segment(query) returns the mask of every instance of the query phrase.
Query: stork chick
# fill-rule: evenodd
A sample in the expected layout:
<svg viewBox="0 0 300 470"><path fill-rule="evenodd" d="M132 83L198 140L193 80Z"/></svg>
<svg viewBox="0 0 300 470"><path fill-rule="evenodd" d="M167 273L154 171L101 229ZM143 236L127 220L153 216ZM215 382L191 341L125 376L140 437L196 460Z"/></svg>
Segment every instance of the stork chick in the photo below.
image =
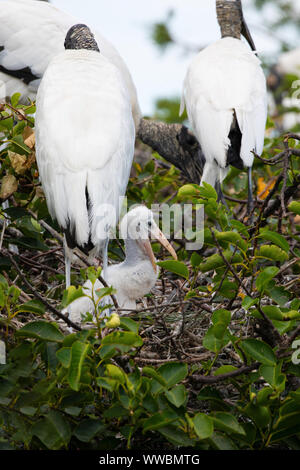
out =
<svg viewBox="0 0 300 470"><path fill-rule="evenodd" d="M186 75L180 113L187 107L187 113L195 134L202 148L205 157L205 161L201 183L206 182L214 186L219 193L219 198L222 199L221 184L227 174L229 165L234 166L239 169L248 168L248 214L252 211L253 205L251 172L254 158L253 151L260 156L263 150L265 126L267 115L267 99L266 80L258 58L241 40L241 33L245 36L254 52L255 47L243 15L241 0L216 0L217 15L221 30L222 38L202 51L195 57L190 65Z"/></svg>
<svg viewBox="0 0 300 470"><path fill-rule="evenodd" d="M106 282L116 290L116 297L119 307L125 309L136 309L136 300L147 294L154 286L159 275L159 271L154 254L151 247L150 238L155 239L163 245L176 260L177 254L160 230L154 220L153 213L144 206L137 206L126 214L122 220L120 226L120 232L123 239L124 237L126 259L121 263L116 265L109 266L107 270ZM80 323L81 315L89 312L94 314L94 304L90 298L82 297L72 302L65 310L69 312L69 318L74 322ZM83 292L93 298L92 284L89 280L83 285ZM94 297L97 301L96 291L104 286L97 280L94 287Z"/></svg>

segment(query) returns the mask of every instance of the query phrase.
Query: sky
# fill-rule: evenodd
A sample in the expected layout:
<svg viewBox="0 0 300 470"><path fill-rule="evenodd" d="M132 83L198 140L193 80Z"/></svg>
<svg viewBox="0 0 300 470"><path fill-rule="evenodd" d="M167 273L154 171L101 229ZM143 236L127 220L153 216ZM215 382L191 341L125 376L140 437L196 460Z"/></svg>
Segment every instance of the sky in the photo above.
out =
<svg viewBox="0 0 300 470"><path fill-rule="evenodd" d="M206 45L218 39L220 35L215 13L215 0L51 0L51 3L76 17L80 22L84 22L99 32L112 42L126 62L135 82L142 111L144 115L152 115L155 99L162 97L179 97L187 67L194 55L176 47L170 47L164 54L151 42L151 26L156 22L164 20L171 9L175 10L176 14L172 22L172 30L176 38L180 41L197 47ZM258 50L275 57L278 45L265 29L261 17L251 8L252 0L244 0L244 9L246 18ZM270 15L274 14L270 5Z"/></svg>

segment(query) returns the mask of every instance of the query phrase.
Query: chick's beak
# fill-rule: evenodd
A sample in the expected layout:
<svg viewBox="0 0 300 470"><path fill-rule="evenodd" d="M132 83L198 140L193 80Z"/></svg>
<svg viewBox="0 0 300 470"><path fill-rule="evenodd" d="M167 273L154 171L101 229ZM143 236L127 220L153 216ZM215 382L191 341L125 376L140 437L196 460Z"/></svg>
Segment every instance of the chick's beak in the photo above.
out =
<svg viewBox="0 0 300 470"><path fill-rule="evenodd" d="M157 268L156 261L151 245L150 241L149 239L143 240L143 239L138 241L139 245L140 245L144 252L149 258L151 262L153 269L155 273L157 272Z"/></svg>
<svg viewBox="0 0 300 470"><path fill-rule="evenodd" d="M152 237L154 237L163 247L167 249L167 250L172 256L176 261L177 259L177 255L175 251L162 232L158 227L156 224L152 224L151 233Z"/></svg>
<svg viewBox="0 0 300 470"><path fill-rule="evenodd" d="M152 237L156 239L163 247L167 249L174 259L177 260L177 255L175 251L165 236L158 227L157 225L152 223L152 227L150 231ZM151 240L148 239L144 240L140 240L139 243L141 247L145 253L149 258L153 267L155 273L157 272L157 268L156 261L151 245L150 241Z"/></svg>

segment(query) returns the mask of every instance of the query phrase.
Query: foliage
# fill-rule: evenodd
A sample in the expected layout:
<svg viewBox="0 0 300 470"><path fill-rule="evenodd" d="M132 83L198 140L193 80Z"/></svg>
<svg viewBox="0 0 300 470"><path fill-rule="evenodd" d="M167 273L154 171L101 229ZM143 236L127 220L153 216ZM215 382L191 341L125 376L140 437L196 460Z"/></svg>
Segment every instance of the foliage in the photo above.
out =
<svg viewBox="0 0 300 470"><path fill-rule="evenodd" d="M95 303L96 317L84 315L81 331L72 331L54 316L53 308L59 310L83 294L80 286L87 277L93 284L101 272L90 268L73 267L72 287L65 293L62 251L57 226L49 217L34 158L33 121L34 105L20 105L16 94L9 104L1 108L0 129L2 133L1 162L2 200L9 199L10 207L1 211L0 314L0 334L6 345L7 363L0 366L0 449L67 449L172 448L193 446L197 449L235 449L300 448L300 367L298 363L300 330L299 299L299 204L296 200L299 183L299 140L295 138L267 137L263 159L256 159L254 169L256 199L252 223L246 215L246 174L231 168L224 185L228 208L218 203L216 191L209 185L183 184L178 171L167 165L156 155L144 166L135 163L127 194L130 205L144 201L149 206L155 202L203 204L205 212L204 245L193 253L186 250L185 238L178 240L172 235L178 256L178 262L167 260L155 245L156 256L161 260L160 298L150 294L138 310L120 318L115 312L106 320ZM122 246L115 240L110 246L110 258L117 261L123 258ZM8 246L17 245L20 253L12 260ZM109 288L98 293L100 299L114 292ZM7 176L14 179L12 185L7 183Z"/></svg>

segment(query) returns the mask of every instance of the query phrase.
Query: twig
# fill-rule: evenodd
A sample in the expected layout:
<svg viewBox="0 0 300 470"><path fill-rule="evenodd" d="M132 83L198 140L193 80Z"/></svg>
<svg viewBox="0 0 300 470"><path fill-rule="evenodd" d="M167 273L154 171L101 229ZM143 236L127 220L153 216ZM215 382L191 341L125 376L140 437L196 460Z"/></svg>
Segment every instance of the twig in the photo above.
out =
<svg viewBox="0 0 300 470"><path fill-rule="evenodd" d="M252 371L259 368L260 364L261 363L257 362L249 366L243 366L234 371L225 374L221 374L216 376L192 375L190 379L197 382L198 383L207 384L211 384L221 382L229 378L237 377L238 376Z"/></svg>
<svg viewBox="0 0 300 470"><path fill-rule="evenodd" d="M66 316L54 307L37 292L31 285L23 274L18 265L9 251L5 249L6 250L1 250L9 257L11 262L17 271L24 283L33 294L39 300L54 314L70 326L78 331L81 331L81 327L78 325L74 323Z"/></svg>

